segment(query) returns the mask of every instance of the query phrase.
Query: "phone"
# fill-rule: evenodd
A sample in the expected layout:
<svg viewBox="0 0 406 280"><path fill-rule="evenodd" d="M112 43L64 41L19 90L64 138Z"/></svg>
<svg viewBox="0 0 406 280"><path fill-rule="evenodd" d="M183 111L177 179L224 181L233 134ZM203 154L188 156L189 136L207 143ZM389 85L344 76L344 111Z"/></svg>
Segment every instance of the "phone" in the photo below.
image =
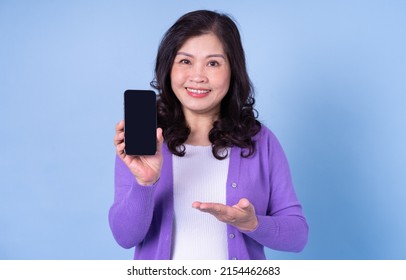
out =
<svg viewBox="0 0 406 280"><path fill-rule="evenodd" d="M150 90L126 90L124 93L124 118L125 124L124 131L125 153L129 155L154 155L156 152L157 141L156 136L157 120L156 97L155 91Z"/></svg>

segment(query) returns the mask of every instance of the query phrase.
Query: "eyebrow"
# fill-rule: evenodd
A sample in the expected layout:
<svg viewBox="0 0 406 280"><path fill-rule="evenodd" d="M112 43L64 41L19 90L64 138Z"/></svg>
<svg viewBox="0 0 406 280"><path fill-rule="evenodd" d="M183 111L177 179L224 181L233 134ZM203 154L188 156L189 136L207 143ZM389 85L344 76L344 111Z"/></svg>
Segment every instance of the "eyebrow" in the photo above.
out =
<svg viewBox="0 0 406 280"><path fill-rule="evenodd" d="M217 57L221 58L226 59L224 55L222 54L209 54L211 55L207 55L206 58L210 58ZM185 52L179 52L175 55L183 55L189 57L194 57L193 55Z"/></svg>

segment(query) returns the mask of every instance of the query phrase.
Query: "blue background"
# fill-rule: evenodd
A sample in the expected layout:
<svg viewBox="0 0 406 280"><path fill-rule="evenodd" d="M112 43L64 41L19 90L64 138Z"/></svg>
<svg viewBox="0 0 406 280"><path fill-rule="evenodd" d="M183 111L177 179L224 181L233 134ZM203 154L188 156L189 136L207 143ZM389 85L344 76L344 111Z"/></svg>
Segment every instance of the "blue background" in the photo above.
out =
<svg viewBox="0 0 406 280"><path fill-rule="evenodd" d="M405 214L406 186L406 112L406 1L168 1L24 1L0 0L0 259L131 259L134 251L123 249L116 244L109 229L107 216L113 197L113 174L115 150L113 144L114 126L122 117L122 92L128 88L148 88L152 78L156 51L162 35L177 18L188 11L204 8L230 13L238 22L246 52L249 72L256 89L257 105L261 120L272 129L281 141L289 160L297 193L303 205L310 227L310 237L306 249L298 254L266 250L269 259L406 259L406 223Z"/></svg>

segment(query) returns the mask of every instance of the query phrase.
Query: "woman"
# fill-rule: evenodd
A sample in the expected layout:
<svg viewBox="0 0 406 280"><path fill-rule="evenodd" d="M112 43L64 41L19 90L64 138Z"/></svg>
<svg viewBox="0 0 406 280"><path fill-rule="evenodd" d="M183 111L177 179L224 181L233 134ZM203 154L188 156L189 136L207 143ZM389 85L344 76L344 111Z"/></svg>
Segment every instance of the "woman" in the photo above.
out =
<svg viewBox="0 0 406 280"><path fill-rule="evenodd" d="M115 198L109 214L110 225L116 241L126 249L136 246L134 259L265 259L264 246L277 250L298 252L303 249L307 241L308 227L292 185L288 164L281 146L270 130L256 120L252 87L246 70L245 57L238 29L235 24L228 16L209 11L195 11L182 16L167 32L161 42L156 59L155 80L151 84L159 91L158 106L157 155L136 157L124 153L124 121L120 122L116 127L115 143L117 152L115 172Z"/></svg>

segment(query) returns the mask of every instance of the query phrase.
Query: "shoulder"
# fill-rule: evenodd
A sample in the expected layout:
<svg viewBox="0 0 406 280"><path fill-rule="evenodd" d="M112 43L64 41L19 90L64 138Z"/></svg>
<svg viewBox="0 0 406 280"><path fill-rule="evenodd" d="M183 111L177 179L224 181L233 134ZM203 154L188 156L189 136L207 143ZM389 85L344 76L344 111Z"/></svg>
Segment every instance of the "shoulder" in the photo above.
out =
<svg viewBox="0 0 406 280"><path fill-rule="evenodd" d="M256 144L256 153L259 155L265 156L269 158L277 159L281 158L285 158L285 154L281 144L278 139L277 137L272 130L263 124L261 124L261 129L253 138Z"/></svg>
<svg viewBox="0 0 406 280"><path fill-rule="evenodd" d="M261 145L266 143L268 144L276 141L277 143L278 141L278 140L274 133L265 125L261 123L261 128L259 132L253 137L253 140L257 143Z"/></svg>

